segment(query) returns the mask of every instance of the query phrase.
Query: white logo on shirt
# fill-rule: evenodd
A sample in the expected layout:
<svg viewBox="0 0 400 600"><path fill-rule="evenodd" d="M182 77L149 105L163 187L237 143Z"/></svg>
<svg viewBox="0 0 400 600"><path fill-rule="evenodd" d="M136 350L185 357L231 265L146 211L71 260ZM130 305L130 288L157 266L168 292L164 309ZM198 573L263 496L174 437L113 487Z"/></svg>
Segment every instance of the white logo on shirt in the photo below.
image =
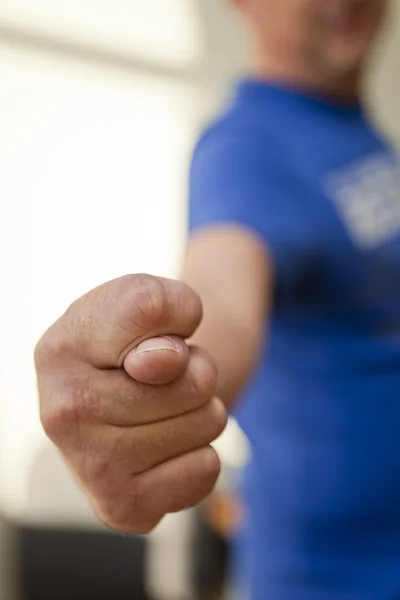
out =
<svg viewBox="0 0 400 600"><path fill-rule="evenodd" d="M329 193L342 217L353 240L358 246L371 249L389 241L400 233L400 162L394 155L381 153L347 167L342 171L338 172L331 177L329 183Z"/></svg>

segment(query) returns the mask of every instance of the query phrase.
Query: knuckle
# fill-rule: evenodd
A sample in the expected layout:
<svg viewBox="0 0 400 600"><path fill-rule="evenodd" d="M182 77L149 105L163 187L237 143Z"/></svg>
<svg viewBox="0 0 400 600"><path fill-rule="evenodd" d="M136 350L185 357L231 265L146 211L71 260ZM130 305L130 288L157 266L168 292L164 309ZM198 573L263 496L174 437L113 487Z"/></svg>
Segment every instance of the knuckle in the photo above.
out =
<svg viewBox="0 0 400 600"><path fill-rule="evenodd" d="M44 335L38 342L34 350L34 361L36 369L38 372L40 370L46 360L48 355L47 350L46 342L46 338Z"/></svg>
<svg viewBox="0 0 400 600"><path fill-rule="evenodd" d="M34 364L38 374L49 369L50 365L58 364L64 367L66 362L71 361L74 354L71 344L79 341L79 336L71 337L72 327L74 322L68 310L64 315L53 324L43 335L37 343L34 352ZM77 326L75 329L80 330Z"/></svg>
<svg viewBox="0 0 400 600"><path fill-rule="evenodd" d="M133 276L129 276L128 282L129 284L127 290L128 301L133 306L139 321L145 325L147 324L158 325L164 321L167 316L168 308L166 289L162 282L155 277L147 275L140 274Z"/></svg>
<svg viewBox="0 0 400 600"><path fill-rule="evenodd" d="M146 502L146 498L142 498L137 484L135 480L130 480L129 490L124 493L120 491L116 493L114 486L108 488L100 499L96 499L95 507L95 511L100 521L112 530L123 533L138 534L147 534L151 532L160 520L145 514L145 512L141 507L141 503Z"/></svg>
<svg viewBox="0 0 400 600"><path fill-rule="evenodd" d="M56 403L47 403L41 406L40 417L43 428L47 436L56 443L59 441L67 429L76 425L77 419L72 406L67 402L58 400Z"/></svg>
<svg viewBox="0 0 400 600"><path fill-rule="evenodd" d="M90 293L72 303L64 314L57 323L57 336L60 343L60 348L68 351L69 355L80 358L85 357L90 350L92 343L96 336L96 329L99 324L95 316L95 311L96 305L93 297Z"/></svg>
<svg viewBox="0 0 400 600"><path fill-rule="evenodd" d="M115 507L117 500L114 496L114 499L110 502L105 503L101 508L98 506L95 510L97 516L100 521L108 528L114 531L122 533L127 533L126 528L126 524L122 521L118 511Z"/></svg>
<svg viewBox="0 0 400 600"><path fill-rule="evenodd" d="M62 345L62 340L60 335L54 335L55 324L49 330L47 330L37 343L34 352L34 362L36 370L39 373L47 367L60 352Z"/></svg>
<svg viewBox="0 0 400 600"><path fill-rule="evenodd" d="M157 526L161 520L161 517L160 519L156 519L149 521L144 521L137 524L136 525L133 532L130 532L139 535L147 535L152 533Z"/></svg>
<svg viewBox="0 0 400 600"><path fill-rule="evenodd" d="M45 432L49 439L56 441L58 437L59 431L59 422L54 410L50 410L51 407L47 405L42 405L40 409L40 420L43 428Z"/></svg>
<svg viewBox="0 0 400 600"><path fill-rule="evenodd" d="M114 520L106 514L97 511L97 516L101 523L114 532L120 533L126 535L147 535L152 533L155 528L159 523L161 519L156 519L148 521L137 521L131 518L127 520Z"/></svg>
<svg viewBox="0 0 400 600"><path fill-rule="evenodd" d="M72 429L77 428L80 423L92 423L97 421L99 409L98 398L87 388L79 388L77 389L68 389L49 396L40 402L40 417L43 428L49 438L54 441L59 439L64 434L70 433Z"/></svg>
<svg viewBox="0 0 400 600"><path fill-rule="evenodd" d="M118 528L118 524L122 521L123 509L123 499L116 483L112 484L109 478L107 477L101 481L101 485L91 480L87 487L90 501L95 512L100 521L108 527L116 530ZM95 468L97 471L99 466L96 460Z"/></svg>

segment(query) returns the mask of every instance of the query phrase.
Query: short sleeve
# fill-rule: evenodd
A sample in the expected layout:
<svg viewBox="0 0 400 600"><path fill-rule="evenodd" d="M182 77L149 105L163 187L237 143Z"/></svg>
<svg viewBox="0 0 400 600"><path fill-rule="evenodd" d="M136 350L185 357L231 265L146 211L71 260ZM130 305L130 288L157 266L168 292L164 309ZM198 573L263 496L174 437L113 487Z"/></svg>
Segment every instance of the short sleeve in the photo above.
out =
<svg viewBox="0 0 400 600"><path fill-rule="evenodd" d="M266 245L274 263L278 287L283 290L288 289L304 268L312 235L310 221L307 217L295 180L274 146L264 137L246 130L234 129L219 126L209 130L201 139L195 151L191 167L189 197L189 228L192 232L204 227L219 224L232 224L241 225L253 231Z"/></svg>

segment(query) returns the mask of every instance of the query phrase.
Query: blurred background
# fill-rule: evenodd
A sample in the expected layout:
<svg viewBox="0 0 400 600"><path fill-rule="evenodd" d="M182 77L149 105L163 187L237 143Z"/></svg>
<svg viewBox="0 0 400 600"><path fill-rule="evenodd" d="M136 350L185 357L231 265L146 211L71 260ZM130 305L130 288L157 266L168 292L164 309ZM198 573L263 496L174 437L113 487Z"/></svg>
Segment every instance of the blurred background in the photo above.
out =
<svg viewBox="0 0 400 600"><path fill-rule="evenodd" d="M176 277L185 240L187 170L193 146L201 129L228 96L231 84L246 66L246 43L238 22L224 0L0 0L0 256L1 263L0 350L0 600L39 600L88 597L145 600L203 600L220 597L225 577L225 537L234 521L230 490L250 449L233 421L220 444L225 467L218 496L200 510L167 519L149 540L115 536L98 525L59 459L42 434L38 419L32 352L38 338L75 298L105 280L136 271ZM366 81L367 98L374 117L389 136L400 143L400 3L395 0L391 28L386 28Z"/></svg>

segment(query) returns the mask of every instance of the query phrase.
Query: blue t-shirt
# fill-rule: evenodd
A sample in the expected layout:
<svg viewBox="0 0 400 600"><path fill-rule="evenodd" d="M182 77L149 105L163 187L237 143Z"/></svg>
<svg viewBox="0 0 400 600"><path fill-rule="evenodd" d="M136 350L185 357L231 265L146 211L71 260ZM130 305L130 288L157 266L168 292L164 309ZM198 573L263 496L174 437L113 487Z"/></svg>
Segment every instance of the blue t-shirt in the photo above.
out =
<svg viewBox="0 0 400 600"><path fill-rule="evenodd" d="M395 151L375 130L359 105L339 106L264 82L246 81L241 84L228 111L204 133L195 151L190 180L190 230L218 223L238 223L252 230L265 241L274 262L276 274L275 304L265 343L264 359L239 408L238 418L253 447L253 457L245 475L244 493L247 509L247 521L243 539L245 583L250 600L398 600L400 596L400 163Z"/></svg>

